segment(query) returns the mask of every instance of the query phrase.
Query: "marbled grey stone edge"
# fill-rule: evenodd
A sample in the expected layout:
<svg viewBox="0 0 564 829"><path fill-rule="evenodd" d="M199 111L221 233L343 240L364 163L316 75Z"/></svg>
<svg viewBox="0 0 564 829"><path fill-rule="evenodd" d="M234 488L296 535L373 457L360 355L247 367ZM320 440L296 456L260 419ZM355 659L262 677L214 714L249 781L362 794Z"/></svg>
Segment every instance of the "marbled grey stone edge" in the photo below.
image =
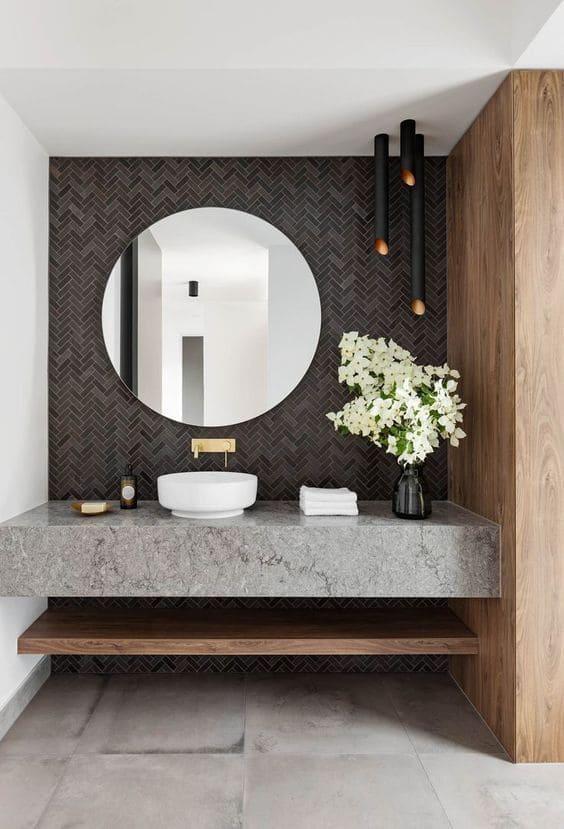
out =
<svg viewBox="0 0 564 829"><path fill-rule="evenodd" d="M323 516L319 518L302 516L295 502L259 502L243 516L225 520L196 522L172 517L155 502L141 502L136 515L111 514L91 520L72 512L67 502L50 502L0 525L0 593L10 596L205 597L209 596L407 598L499 597L499 526L449 502L435 502L433 515L425 522L406 522L391 515L388 502L360 502L361 513L358 517Z"/></svg>
<svg viewBox="0 0 564 829"><path fill-rule="evenodd" d="M24 710L51 674L51 660L49 656L43 656L19 686L13 695L0 709L0 739L2 739Z"/></svg>

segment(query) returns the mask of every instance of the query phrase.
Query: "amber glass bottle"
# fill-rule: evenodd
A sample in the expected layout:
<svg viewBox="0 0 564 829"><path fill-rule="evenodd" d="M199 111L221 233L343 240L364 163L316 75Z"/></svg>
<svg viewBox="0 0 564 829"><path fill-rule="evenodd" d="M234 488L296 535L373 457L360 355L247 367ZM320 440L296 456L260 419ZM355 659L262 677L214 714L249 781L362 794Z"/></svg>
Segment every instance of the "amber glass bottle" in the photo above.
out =
<svg viewBox="0 0 564 829"><path fill-rule="evenodd" d="M133 474L132 465L128 464L120 480L120 505L121 509L133 509L137 507L137 477Z"/></svg>

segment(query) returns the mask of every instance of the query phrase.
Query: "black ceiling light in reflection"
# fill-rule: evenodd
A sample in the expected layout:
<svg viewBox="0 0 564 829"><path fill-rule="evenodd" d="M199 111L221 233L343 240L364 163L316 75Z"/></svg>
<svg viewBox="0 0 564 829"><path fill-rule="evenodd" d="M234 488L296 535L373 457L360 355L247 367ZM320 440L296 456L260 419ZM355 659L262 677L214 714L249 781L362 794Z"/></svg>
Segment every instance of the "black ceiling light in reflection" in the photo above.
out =
<svg viewBox="0 0 564 829"><path fill-rule="evenodd" d="M199 293L199 282L197 281L189 281L188 284L188 292L190 297L198 297Z"/></svg>
<svg viewBox="0 0 564 829"><path fill-rule="evenodd" d="M374 176L375 184L374 245L377 252L382 255L387 255L389 251L389 135L381 133L374 138Z"/></svg>
<svg viewBox="0 0 564 829"><path fill-rule="evenodd" d="M406 119L401 122L400 127L400 176L403 182L407 185L412 187L416 184L415 161L415 146L416 124L415 120L411 119Z"/></svg>
<svg viewBox="0 0 564 829"><path fill-rule="evenodd" d="M414 169L415 183L410 192L411 210L411 310L417 315L425 314L425 205L424 158L424 138L423 134L416 134L415 139L415 146Z"/></svg>

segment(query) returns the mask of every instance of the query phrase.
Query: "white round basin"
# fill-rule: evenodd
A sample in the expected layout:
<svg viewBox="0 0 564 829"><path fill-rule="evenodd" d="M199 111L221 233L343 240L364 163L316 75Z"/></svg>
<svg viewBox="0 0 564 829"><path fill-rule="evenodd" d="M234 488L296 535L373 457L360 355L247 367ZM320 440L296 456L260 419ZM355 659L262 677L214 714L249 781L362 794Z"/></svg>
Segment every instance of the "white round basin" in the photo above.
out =
<svg viewBox="0 0 564 829"><path fill-rule="evenodd" d="M173 515L180 517L202 519L231 517L241 514L243 510L255 503L258 483L256 475L244 473L228 472L203 472L176 473L159 476L157 480L158 496L159 503L164 507L171 510Z"/></svg>

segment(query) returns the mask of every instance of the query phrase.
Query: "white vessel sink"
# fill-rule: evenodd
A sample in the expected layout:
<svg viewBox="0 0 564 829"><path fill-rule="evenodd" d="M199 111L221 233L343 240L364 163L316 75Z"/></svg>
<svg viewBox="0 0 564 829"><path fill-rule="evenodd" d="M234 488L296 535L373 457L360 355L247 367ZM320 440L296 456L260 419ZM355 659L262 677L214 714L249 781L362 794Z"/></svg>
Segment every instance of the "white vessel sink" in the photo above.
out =
<svg viewBox="0 0 564 829"><path fill-rule="evenodd" d="M257 491L257 477L252 474L229 472L203 472L176 473L159 476L157 482L159 503L164 507L171 510L173 515L180 517L202 519L231 517L241 514L243 510L255 503Z"/></svg>

